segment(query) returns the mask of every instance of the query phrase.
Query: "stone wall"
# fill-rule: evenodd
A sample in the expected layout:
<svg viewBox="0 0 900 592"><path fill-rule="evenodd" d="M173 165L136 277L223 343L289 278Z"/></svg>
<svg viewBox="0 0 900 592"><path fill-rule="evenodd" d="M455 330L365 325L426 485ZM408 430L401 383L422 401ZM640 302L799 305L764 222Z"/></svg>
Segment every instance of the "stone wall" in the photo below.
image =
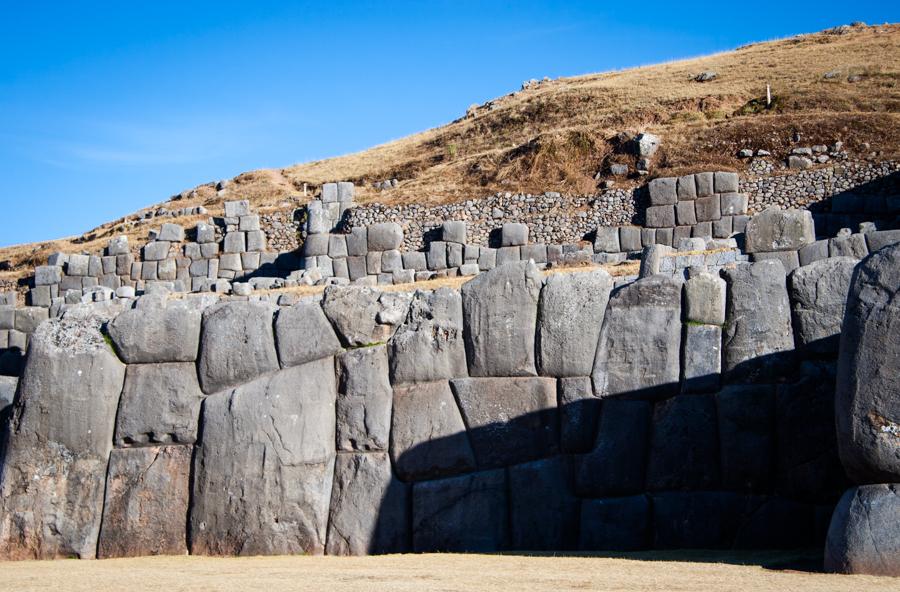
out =
<svg viewBox="0 0 900 592"><path fill-rule="evenodd" d="M491 233L506 221L529 224L534 242L553 244L573 243L587 239L598 226L643 225L645 209L649 204L646 188L635 190L615 188L586 196L561 195L555 192L534 195L505 193L455 204L428 206L416 204L389 206L375 203L357 206L351 210L343 225L347 228L385 222L397 222L404 226L404 248L408 250L423 249L444 220L462 220L468 222L473 243L488 245ZM735 191L748 196L747 213L752 215L772 206L810 208L816 215L818 226L824 236L832 236L842 227L855 227L858 222L884 217L888 222L900 214L900 205L896 198L900 193L900 162L875 162L849 159L828 164L819 168L797 171L776 167L770 160L758 158L740 179ZM867 205L859 202L859 196L883 196ZM830 220L831 213L841 215ZM830 199L839 196L834 205ZM892 196L889 204L883 199Z"/></svg>
<svg viewBox="0 0 900 592"><path fill-rule="evenodd" d="M721 276L695 270L687 280L658 274L617 287L604 270L544 274L524 260L499 266L455 290L407 293L352 286L329 286L322 295L281 307L258 299L222 301L215 295L155 296L72 307L62 319L43 322L34 333L6 437L6 460L0 476L0 554L9 558L121 556L156 554L244 555L294 553L363 554L407 551L626 550L657 548L778 548L821 544L834 503L847 485L836 451L833 404L837 342L854 258L829 258L801 267L788 279L778 260L727 265ZM36 473L52 475L44 487L34 489L29 477Z"/></svg>

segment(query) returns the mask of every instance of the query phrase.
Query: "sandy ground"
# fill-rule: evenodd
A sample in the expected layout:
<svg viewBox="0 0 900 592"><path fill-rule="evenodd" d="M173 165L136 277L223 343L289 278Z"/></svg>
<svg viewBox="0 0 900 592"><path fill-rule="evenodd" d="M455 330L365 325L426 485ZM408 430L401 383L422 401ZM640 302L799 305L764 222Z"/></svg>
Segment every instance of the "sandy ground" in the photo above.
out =
<svg viewBox="0 0 900 592"><path fill-rule="evenodd" d="M406 592L443 591L504 591L525 592L570 590L641 591L678 591L743 592L781 590L826 592L831 591L900 590L900 579L822 574L810 570L817 561L812 554L789 556L774 553L736 554L684 553L607 556L562 557L507 555L403 555L353 558L331 557L272 557L238 558L168 557L91 561L65 560L0 564L0 589L21 592L39 591L98 592L125 590L180 592L199 591L253 592L310 591Z"/></svg>

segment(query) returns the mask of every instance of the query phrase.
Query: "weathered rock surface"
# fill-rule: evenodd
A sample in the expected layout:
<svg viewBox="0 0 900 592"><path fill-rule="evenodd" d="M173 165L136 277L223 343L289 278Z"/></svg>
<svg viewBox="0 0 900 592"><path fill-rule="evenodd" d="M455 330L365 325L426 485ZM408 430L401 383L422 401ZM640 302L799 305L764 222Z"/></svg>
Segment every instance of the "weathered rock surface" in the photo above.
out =
<svg viewBox="0 0 900 592"><path fill-rule="evenodd" d="M200 408L204 395L200 388L194 363L168 363L164 364L133 364L128 367L117 415L115 441L118 446L153 443L193 443L196 438Z"/></svg>
<svg viewBox="0 0 900 592"><path fill-rule="evenodd" d="M52 320L42 324L33 335L10 426L0 481L0 557L11 559L43 559L75 556L88 559L95 557L101 520L106 468L112 441L116 410L125 375L125 368L105 342L97 320Z"/></svg>
<svg viewBox="0 0 900 592"><path fill-rule="evenodd" d="M838 444L841 460L848 475L857 483L900 482L900 297L900 244L881 249L860 263L851 283L841 335L837 378L836 409Z"/></svg>
<svg viewBox="0 0 900 592"><path fill-rule="evenodd" d="M775 396L770 385L730 385L715 395L718 420L718 433L723 487L728 490L766 491L772 480L776 445L775 418Z"/></svg>
<svg viewBox="0 0 900 592"><path fill-rule="evenodd" d="M586 376L591 374L598 341L606 308L613 285L612 277L603 269L589 272L554 274L547 279L540 296L537 342L540 370L541 375L560 377Z"/></svg>
<svg viewBox="0 0 900 592"><path fill-rule="evenodd" d="M847 297L854 268L859 261L845 257L836 257L818 261L797 269L789 278L794 333L797 345L817 353L837 353Z"/></svg>
<svg viewBox="0 0 900 592"><path fill-rule="evenodd" d="M190 470L192 446L168 446L113 450L110 455L102 523L98 551L98 558L131 557L151 555L182 555L187 553L186 530L190 492Z"/></svg>
<svg viewBox="0 0 900 592"><path fill-rule="evenodd" d="M518 550L569 550L575 548L577 541L579 502L570 489L571 477L570 458L556 457L509 467L509 489L511 548Z"/></svg>
<svg viewBox="0 0 900 592"><path fill-rule="evenodd" d="M623 395L640 396L657 396L677 393L680 371L681 319L681 300L682 282L667 276L658 275L638 280L619 289L612 294L603 322L593 372L594 387L599 396Z"/></svg>
<svg viewBox="0 0 900 592"><path fill-rule="evenodd" d="M726 269L724 273L728 289L728 297L726 305L726 321L723 339L724 349L724 369L732 380L751 382L755 379L768 377L789 363L794 344L789 302L782 265L776 261L768 260L746 265L739 265L733 269Z"/></svg>
<svg viewBox="0 0 900 592"><path fill-rule="evenodd" d="M418 552L492 552L504 549L507 545L508 532L507 507L507 489L505 470L494 470L439 480L416 483L413 487L413 551Z"/></svg>
<svg viewBox="0 0 900 592"><path fill-rule="evenodd" d="M320 554L324 552L335 455L335 409L336 389L333 358L323 359L284 370L206 399L203 406L201 436L195 451L191 522L191 553L205 555Z"/></svg>
<svg viewBox="0 0 900 592"><path fill-rule="evenodd" d="M143 296L139 301L139 305L120 314L108 324L108 332L120 357L128 364L174 362L194 362L197 358L201 327L201 312L199 308L182 301L167 302L165 296Z"/></svg>
<svg viewBox="0 0 900 592"><path fill-rule="evenodd" d="M720 278L710 273L702 272L687 280L684 284L684 303L685 309L684 314L685 320L689 322L722 326L725 320L726 283Z"/></svg>
<svg viewBox="0 0 900 592"><path fill-rule="evenodd" d="M394 392L390 451L395 470L399 477L406 481L433 478L473 470L475 466L475 460L463 420L449 385L446 380L395 387Z"/></svg>
<svg viewBox="0 0 900 592"><path fill-rule="evenodd" d="M716 402L711 395L681 395L656 404L654 408L652 434L648 459L646 482L647 489L651 491L679 490L683 489L698 490L714 489L720 481L718 439L716 427Z"/></svg>
<svg viewBox="0 0 900 592"><path fill-rule="evenodd" d="M558 426L556 380L547 378L469 378L450 381L469 432L469 437L479 468L493 468L528 461L555 453L558 448Z"/></svg>
<svg viewBox="0 0 900 592"><path fill-rule="evenodd" d="M343 451L382 451L388 448L393 393L388 375L387 345L381 345L350 350L337 357L338 393L336 409L337 415L337 449Z"/></svg>
<svg viewBox="0 0 900 592"><path fill-rule="evenodd" d="M359 555L408 552L408 520L409 488L393 476L389 456L381 452L338 454L335 464L334 483L332 489L326 550L329 555Z"/></svg>
<svg viewBox="0 0 900 592"><path fill-rule="evenodd" d="M560 419L560 430L561 448L563 452L572 452L583 453L589 451L593 446L599 417L601 400L594 395L592 382L590 376L561 378L558 383L559 395L558 400Z"/></svg>
<svg viewBox="0 0 900 592"><path fill-rule="evenodd" d="M342 351L342 347L332 327L318 303L307 301L279 310L275 323L275 334L280 363L282 368L303 364L325 357L336 355Z"/></svg>
<svg viewBox="0 0 900 592"><path fill-rule="evenodd" d="M721 354L722 332L720 326L689 323L685 325L683 352L683 374L682 393L713 392L719 389L721 374Z"/></svg>
<svg viewBox="0 0 900 592"><path fill-rule="evenodd" d="M603 401L595 446L590 453L581 457L576 477L576 490L581 497L602 497L632 494L643 491L644 487L646 459L650 436L652 409L652 404L645 401L610 398Z"/></svg>
<svg viewBox="0 0 900 592"><path fill-rule="evenodd" d="M795 251L815 242L815 230L811 212L807 210L801 210L793 209L785 210L775 207L771 207L752 217L745 228L746 244L747 253L783 251Z"/></svg>
<svg viewBox="0 0 900 592"><path fill-rule="evenodd" d="M433 292L417 291L413 297L406 320L397 331L391 342L390 368L392 382L396 384L433 381L467 376L467 368L463 329L462 298L458 291L441 288Z"/></svg>
<svg viewBox="0 0 900 592"><path fill-rule="evenodd" d="M537 319L537 310L542 281L541 275L534 264L525 261L500 266L473 279L462 287L463 310L465 325L465 343L469 366L469 375L474 377L497 376L536 376L534 347Z"/></svg>
<svg viewBox="0 0 900 592"><path fill-rule="evenodd" d="M274 306L261 302L246 302L234 301L216 305L204 311L198 370L201 387L205 393L209 394L250 381L264 374L277 370L279 366L274 338L273 321Z"/></svg>
<svg viewBox="0 0 900 592"><path fill-rule="evenodd" d="M322 307L326 316L333 326L344 347L357 347L385 343L393 336L399 326L407 317L410 302L412 298L412 294L381 292L367 287L351 286L329 286L325 291Z"/></svg>
<svg viewBox="0 0 900 592"><path fill-rule="evenodd" d="M835 364L830 362L804 362L799 369L799 377L795 380L778 386L776 393L776 467L778 482L778 490L794 498L833 503L850 484L838 457L835 424Z"/></svg>
<svg viewBox="0 0 900 592"><path fill-rule="evenodd" d="M824 566L826 571L853 574L900 576L900 484L875 484L852 488L845 493L834 511L826 542Z"/></svg>
<svg viewBox="0 0 900 592"><path fill-rule="evenodd" d="M651 516L649 497L643 495L603 499L584 499L581 503L579 538L579 549L587 551L632 551L644 549L649 545Z"/></svg>

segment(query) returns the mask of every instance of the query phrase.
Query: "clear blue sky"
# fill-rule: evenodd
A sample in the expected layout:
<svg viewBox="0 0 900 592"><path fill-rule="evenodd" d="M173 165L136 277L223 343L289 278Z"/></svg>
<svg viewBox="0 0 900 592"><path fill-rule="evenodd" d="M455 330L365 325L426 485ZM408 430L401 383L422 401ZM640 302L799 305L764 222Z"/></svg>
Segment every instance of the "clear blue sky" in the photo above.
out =
<svg viewBox="0 0 900 592"><path fill-rule="evenodd" d="M228 1L60 2L0 0L0 246L77 234L196 185L260 167L278 167L355 151L450 121L464 113L467 106L516 90L524 79L582 74L710 53L750 42L817 30L857 20L875 23L900 20L896 2L813 2L739 3L692 4L684 2L479 2L422 0L415 2L232 2Z"/></svg>

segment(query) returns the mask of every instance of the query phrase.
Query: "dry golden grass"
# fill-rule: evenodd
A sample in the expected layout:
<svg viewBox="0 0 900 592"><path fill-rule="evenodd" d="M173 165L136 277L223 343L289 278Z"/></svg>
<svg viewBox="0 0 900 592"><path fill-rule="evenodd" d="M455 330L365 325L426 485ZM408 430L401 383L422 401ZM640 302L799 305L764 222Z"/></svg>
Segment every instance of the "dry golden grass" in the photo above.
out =
<svg viewBox="0 0 900 592"><path fill-rule="evenodd" d="M821 33L750 45L730 52L626 70L558 79L501 97L454 122L354 154L277 169L251 171L237 176L230 188L220 196L209 183L178 199L160 204L170 208L203 205L218 214L225 199L248 198L260 212L304 203L321 182L350 179L358 184L358 202L409 203L445 203L502 191L558 191L587 193L596 190L595 172L604 171L610 162L629 162L634 159L617 151L617 132L647 130L661 135L664 143L656 159L655 173L666 174L742 166L734 156L740 147L764 148L783 155L794 132L801 133L803 145L843 141L853 154L868 153L861 145L868 142L882 160L899 156L900 146L900 25L855 28L844 36ZM100 226L79 242L70 239L0 249L0 260L10 260L21 274L56 250L71 252L102 249L109 237L121 233L143 240L147 226L128 227L119 222ZM763 97L768 83L776 100L771 110L747 108ZM369 184L388 177L402 180L397 188L377 193ZM698 83L692 77L706 69L719 72L714 82ZM824 73L838 70L839 77L826 81ZM847 82L849 74L863 75L859 82ZM310 186L309 196L301 196L304 183ZM174 220L190 226L191 219Z"/></svg>
<svg viewBox="0 0 900 592"><path fill-rule="evenodd" d="M785 560L784 553L640 553L611 557L564 557L505 555L397 555L374 557L270 557L236 558L164 557L94 561L55 561L10 563L3 565L0 590L27 592L55 590L70 592L104 592L124 590L179 592L246 592L319 591L364 592L501 591L530 592L563 590L741 592L784 590L819 592L900 590L900 579L864 576L844 576L762 567Z"/></svg>

